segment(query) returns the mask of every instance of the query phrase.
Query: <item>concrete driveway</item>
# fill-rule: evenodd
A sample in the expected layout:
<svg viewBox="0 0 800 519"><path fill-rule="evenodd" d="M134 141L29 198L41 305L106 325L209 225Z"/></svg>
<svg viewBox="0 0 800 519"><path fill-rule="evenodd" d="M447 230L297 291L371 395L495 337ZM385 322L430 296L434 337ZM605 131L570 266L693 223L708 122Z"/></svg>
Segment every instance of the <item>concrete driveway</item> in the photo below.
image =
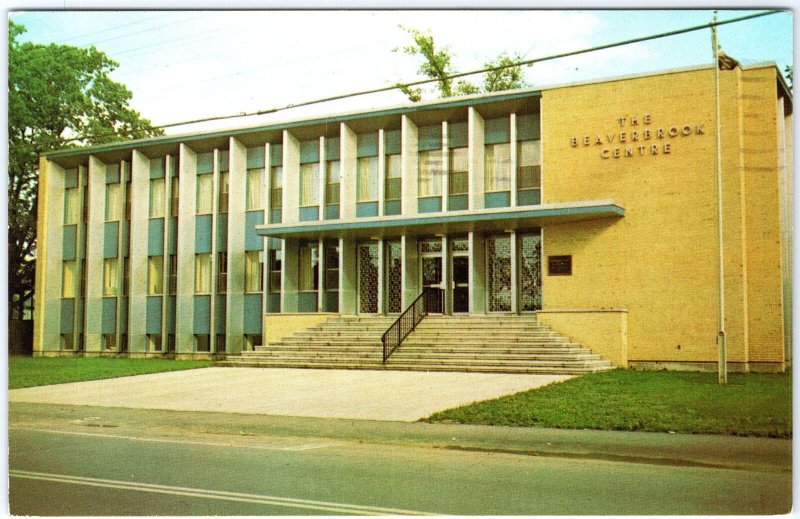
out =
<svg viewBox="0 0 800 519"><path fill-rule="evenodd" d="M205 411L293 416L398 421L415 421L445 409L527 390L573 377L557 375L524 375L379 371L249 368L212 367L208 368L9 390L9 402L20 402L193 411Z"/></svg>

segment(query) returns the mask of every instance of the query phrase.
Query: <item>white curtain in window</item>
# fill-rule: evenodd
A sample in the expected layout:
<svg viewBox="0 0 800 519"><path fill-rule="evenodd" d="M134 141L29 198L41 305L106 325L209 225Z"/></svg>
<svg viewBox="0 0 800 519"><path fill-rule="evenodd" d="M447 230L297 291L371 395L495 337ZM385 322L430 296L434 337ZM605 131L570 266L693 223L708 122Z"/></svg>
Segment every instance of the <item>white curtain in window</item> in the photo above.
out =
<svg viewBox="0 0 800 519"><path fill-rule="evenodd" d="M67 298L75 297L75 275L76 261L63 261L62 280L62 297Z"/></svg>
<svg viewBox="0 0 800 519"><path fill-rule="evenodd" d="M197 175L197 201L196 214L207 214L212 212L212 191L213 187L212 183L213 179L211 174Z"/></svg>
<svg viewBox="0 0 800 519"><path fill-rule="evenodd" d="M261 292L261 277L262 265L259 259L259 251L249 251L245 253L245 292L250 293Z"/></svg>
<svg viewBox="0 0 800 519"><path fill-rule="evenodd" d="M311 206L319 204L319 163L311 163L301 164L300 171L300 206Z"/></svg>
<svg viewBox="0 0 800 519"><path fill-rule="evenodd" d="M78 222L79 208L79 193L78 188L65 189L64 212L64 224L75 224Z"/></svg>
<svg viewBox="0 0 800 519"><path fill-rule="evenodd" d="M263 169L251 169L247 171L246 198L246 210L262 209L261 194L261 190Z"/></svg>
<svg viewBox="0 0 800 519"><path fill-rule="evenodd" d="M363 157L358 159L358 175L357 198L357 202L372 201L376 201L378 197L378 162L377 157Z"/></svg>
<svg viewBox="0 0 800 519"><path fill-rule="evenodd" d="M211 283L211 254L196 254L195 271L195 293L201 294L210 293Z"/></svg>
<svg viewBox="0 0 800 519"><path fill-rule="evenodd" d="M103 296L117 296L117 258L108 258L104 260L103 287Z"/></svg>
<svg viewBox="0 0 800 519"><path fill-rule="evenodd" d="M150 181L150 211L149 215L151 218L164 216L164 208L165 186L164 179L155 179Z"/></svg>
<svg viewBox="0 0 800 519"><path fill-rule="evenodd" d="M105 215L105 221L119 221L122 213L121 186L121 183L106 184Z"/></svg>
<svg viewBox="0 0 800 519"><path fill-rule="evenodd" d="M507 142L502 144L487 145L485 148L485 178L486 184L485 188L486 192L507 191L511 190L510 159L510 146Z"/></svg>
<svg viewBox="0 0 800 519"><path fill-rule="evenodd" d="M419 153L419 197L434 196L441 196L442 192L443 169L442 166L442 152L439 150L425 151Z"/></svg>

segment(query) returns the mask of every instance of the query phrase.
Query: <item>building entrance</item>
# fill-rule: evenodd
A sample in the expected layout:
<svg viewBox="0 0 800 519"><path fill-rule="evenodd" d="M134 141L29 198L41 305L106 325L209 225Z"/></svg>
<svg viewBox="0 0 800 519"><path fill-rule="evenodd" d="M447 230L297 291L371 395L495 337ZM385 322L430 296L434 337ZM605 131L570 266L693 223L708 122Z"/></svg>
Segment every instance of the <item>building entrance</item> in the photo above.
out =
<svg viewBox="0 0 800 519"><path fill-rule="evenodd" d="M452 313L465 313L469 312L469 299L470 295L469 278L469 254L468 241L465 237L452 240L451 256L450 261L452 276Z"/></svg>
<svg viewBox="0 0 800 519"><path fill-rule="evenodd" d="M445 285L443 277L443 257L442 240L439 238L432 239L420 240L420 266L422 290L429 289L429 295L426 299L426 306L429 313L444 313L445 304Z"/></svg>

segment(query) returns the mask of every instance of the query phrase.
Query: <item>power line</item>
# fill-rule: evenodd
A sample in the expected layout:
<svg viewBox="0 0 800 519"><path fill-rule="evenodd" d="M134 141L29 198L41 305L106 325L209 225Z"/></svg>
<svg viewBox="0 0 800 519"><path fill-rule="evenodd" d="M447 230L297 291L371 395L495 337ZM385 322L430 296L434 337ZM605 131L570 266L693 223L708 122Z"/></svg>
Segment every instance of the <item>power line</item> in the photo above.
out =
<svg viewBox="0 0 800 519"><path fill-rule="evenodd" d="M116 29L125 27L141 23L163 17L160 13L159 15L148 18L141 19L103 29L82 34L68 38L60 40L54 42L58 44L64 43L78 39L95 34L106 32ZM89 43L90 46L93 43Z"/></svg>
<svg viewBox="0 0 800 519"><path fill-rule="evenodd" d="M536 63L569 57L647 41L669 37L696 31L749 20L783 12L779 10L770 10L726 20L712 22L681 29L601 45L527 60L520 60L508 65L503 65L452 74L442 78L425 79L365 90L321 98L253 112L243 112L236 114L220 116L214 116L153 126L154 129L161 129L213 121L270 114L295 108L399 89L495 71L513 67L531 65ZM51 143L60 142L64 143L85 140L87 136L63 140L52 140ZM120 134L117 132L107 132L89 137L107 137ZM32 146L32 144L20 144L9 148Z"/></svg>

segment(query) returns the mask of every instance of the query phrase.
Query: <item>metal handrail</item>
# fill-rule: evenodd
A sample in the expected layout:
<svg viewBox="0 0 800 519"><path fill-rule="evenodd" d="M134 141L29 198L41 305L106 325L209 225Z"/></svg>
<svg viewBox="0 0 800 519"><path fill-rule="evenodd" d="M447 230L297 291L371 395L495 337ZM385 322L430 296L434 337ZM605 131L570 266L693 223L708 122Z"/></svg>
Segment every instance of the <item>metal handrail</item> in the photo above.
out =
<svg viewBox="0 0 800 519"><path fill-rule="evenodd" d="M383 363L386 363L389 357L400 345L403 341L431 311L441 313L443 306L442 295L442 290L437 288L429 287L425 287L421 293L415 299L388 329L382 336L383 354Z"/></svg>

